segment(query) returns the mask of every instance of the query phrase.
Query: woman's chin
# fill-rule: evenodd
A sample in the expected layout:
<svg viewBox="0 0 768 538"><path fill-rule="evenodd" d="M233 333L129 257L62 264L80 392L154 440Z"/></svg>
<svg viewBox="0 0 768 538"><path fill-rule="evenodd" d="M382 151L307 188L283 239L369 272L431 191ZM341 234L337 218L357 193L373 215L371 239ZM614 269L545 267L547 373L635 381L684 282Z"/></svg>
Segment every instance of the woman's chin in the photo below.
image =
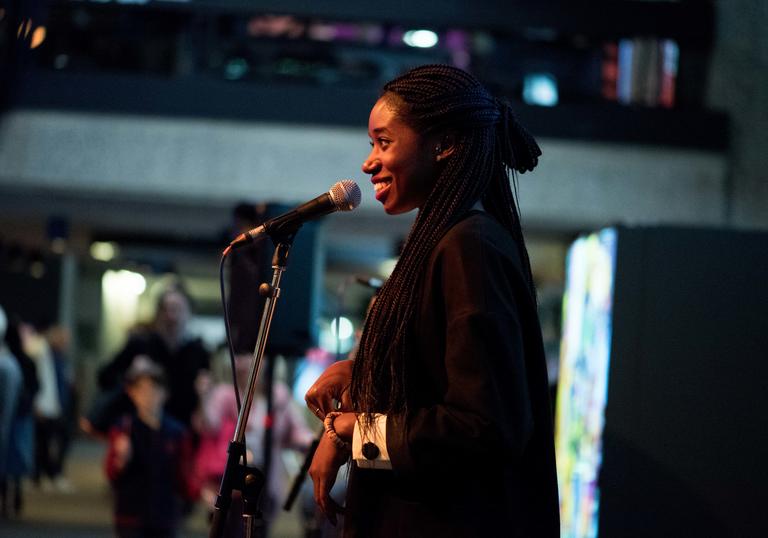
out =
<svg viewBox="0 0 768 538"><path fill-rule="evenodd" d="M389 215L400 215L411 211L417 208L411 201L398 196L397 197L397 192L390 192L388 188L386 191L382 191L381 196L377 196L377 200L382 204L385 212Z"/></svg>
<svg viewBox="0 0 768 538"><path fill-rule="evenodd" d="M387 199L381 200L381 202L385 212L389 215L397 215L403 213L402 209L395 204L391 203L387 203Z"/></svg>
<svg viewBox="0 0 768 538"><path fill-rule="evenodd" d="M384 208L385 212L389 215L399 215L407 213L417 208L410 207L408 208L398 207L387 207L385 204Z"/></svg>

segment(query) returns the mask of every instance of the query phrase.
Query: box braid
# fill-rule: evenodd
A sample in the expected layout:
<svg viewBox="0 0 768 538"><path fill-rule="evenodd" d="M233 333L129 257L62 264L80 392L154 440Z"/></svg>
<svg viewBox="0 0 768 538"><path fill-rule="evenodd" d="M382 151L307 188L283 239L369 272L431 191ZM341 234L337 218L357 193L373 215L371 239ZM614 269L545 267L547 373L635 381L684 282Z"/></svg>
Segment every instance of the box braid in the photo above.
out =
<svg viewBox="0 0 768 538"><path fill-rule="evenodd" d="M351 394L355 409L363 414L365 426L371 427L374 413L407 413L406 386L407 382L406 361L411 345L412 324L419 301L419 280L431 252L442 237L478 200L512 235L518 248L531 295L535 302L535 291L515 199L517 188L512 193L508 171L523 173L535 167L541 152L533 137L518 123L507 102L495 99L472 75L451 66L429 65L415 68L384 85L382 97L398 117L422 136L430 132L452 131L457 134L453 152L440 172L432 191L419 211L395 268L367 315L354 366Z"/></svg>

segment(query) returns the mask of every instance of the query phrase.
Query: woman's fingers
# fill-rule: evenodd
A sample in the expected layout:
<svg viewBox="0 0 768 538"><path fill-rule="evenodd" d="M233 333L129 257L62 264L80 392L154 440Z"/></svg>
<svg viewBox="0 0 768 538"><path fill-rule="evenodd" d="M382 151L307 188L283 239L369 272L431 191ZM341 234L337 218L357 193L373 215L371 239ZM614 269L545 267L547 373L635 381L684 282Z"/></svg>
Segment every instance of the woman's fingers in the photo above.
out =
<svg viewBox="0 0 768 538"><path fill-rule="evenodd" d="M343 407L349 402L348 393L345 397L345 391L350 385L353 366L353 360L343 360L333 364L326 369L307 392L305 398L308 407L313 414L322 420L328 412L337 410L336 402L341 401Z"/></svg>
<svg viewBox="0 0 768 538"><path fill-rule="evenodd" d="M321 492L321 497L317 502L323 512L330 522L335 526L338 521L337 516L339 514L344 515L344 508L331 497L328 490L323 494Z"/></svg>
<svg viewBox="0 0 768 538"><path fill-rule="evenodd" d="M317 386L315 385L309 389L305 396L305 401L307 406L310 410L318 419L323 420L326 414L323 410L323 405L319 396L319 392Z"/></svg>
<svg viewBox="0 0 768 538"><path fill-rule="evenodd" d="M337 469L329 468L322 468L312 477L315 484L315 500L323 512L334 525L336 524L336 519L335 515L337 511L338 505L330 496L330 492L335 482Z"/></svg>
<svg viewBox="0 0 768 538"><path fill-rule="evenodd" d="M328 412L336 410L334 402L337 398L341 396L341 391L332 383L320 383L319 381L305 394L305 400L308 407L314 415L323 420Z"/></svg>
<svg viewBox="0 0 768 538"><path fill-rule="evenodd" d="M327 388L322 392L315 387L308 392L305 398L308 407L312 412L313 414L321 420L324 420L326 414L331 411L335 410L333 402L334 398L331 389Z"/></svg>
<svg viewBox="0 0 768 538"><path fill-rule="evenodd" d="M339 469L346 459L346 455L338 449L327 436L323 436L316 450L308 473L313 480L315 501L331 523L337 525L337 514L343 513L342 507L330 496L330 492L336 480Z"/></svg>
<svg viewBox="0 0 768 538"><path fill-rule="evenodd" d="M330 491L333 485L334 480L328 480L324 478L313 476L315 501L329 521L335 526L337 523L337 514L343 514L343 509L330 495Z"/></svg>

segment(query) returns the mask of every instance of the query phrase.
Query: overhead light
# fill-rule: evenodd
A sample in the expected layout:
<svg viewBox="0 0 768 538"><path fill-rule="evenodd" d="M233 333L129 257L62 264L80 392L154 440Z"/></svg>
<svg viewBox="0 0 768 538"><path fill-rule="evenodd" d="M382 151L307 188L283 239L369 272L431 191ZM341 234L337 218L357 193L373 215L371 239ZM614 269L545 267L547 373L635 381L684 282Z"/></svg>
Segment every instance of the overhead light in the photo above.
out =
<svg viewBox="0 0 768 538"><path fill-rule="evenodd" d="M115 258L119 250L117 244L113 242L93 242L90 247L90 253L93 258L100 261L108 262Z"/></svg>
<svg viewBox="0 0 768 538"><path fill-rule="evenodd" d="M410 30L404 33L403 38L403 42L408 46L420 48L431 48L438 44L439 39L437 34L430 30L420 29L418 30Z"/></svg>
<svg viewBox="0 0 768 538"><path fill-rule="evenodd" d="M314 22L308 28L308 34L310 38L320 41L333 41L336 37L337 32L335 25L319 22Z"/></svg>
<svg viewBox="0 0 768 538"><path fill-rule="evenodd" d="M227 80L238 80L244 77L249 72L249 66L247 60L239 57L235 57L230 59L226 64L224 70L224 75Z"/></svg>
<svg viewBox="0 0 768 538"><path fill-rule="evenodd" d="M339 329L337 334L337 318L335 318L329 323L325 322L321 322L320 326L318 343L320 348L330 353L347 353L354 346L354 327L351 321L345 317L340 317L338 325Z"/></svg>
<svg viewBox="0 0 768 538"><path fill-rule="evenodd" d="M524 76L523 91L523 99L525 103L534 105L545 106L555 106L558 102L558 93L557 82L554 76L548 73L531 73Z"/></svg>
<svg viewBox="0 0 768 538"><path fill-rule="evenodd" d="M146 287L146 280L143 275L129 270L117 270L119 271L107 270L103 277L103 287L114 295L119 295L127 297L137 297L145 291Z"/></svg>
<svg viewBox="0 0 768 538"><path fill-rule="evenodd" d="M341 316L341 317L333 319L330 326L330 330L332 335L342 340L348 339L352 337L354 333L354 328L352 322L348 318ZM337 320L339 328L338 334L336 328Z"/></svg>
<svg viewBox="0 0 768 538"><path fill-rule="evenodd" d="M38 47L42 44L46 37L46 26L38 26L33 30L30 46L31 49L34 49Z"/></svg>

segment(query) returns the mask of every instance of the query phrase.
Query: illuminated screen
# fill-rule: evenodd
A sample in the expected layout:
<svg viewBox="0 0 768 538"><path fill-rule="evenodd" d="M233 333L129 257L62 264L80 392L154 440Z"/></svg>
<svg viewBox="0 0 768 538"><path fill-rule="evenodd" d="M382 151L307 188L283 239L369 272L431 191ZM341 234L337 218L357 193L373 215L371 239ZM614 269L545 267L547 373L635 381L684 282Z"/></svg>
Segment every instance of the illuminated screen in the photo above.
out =
<svg viewBox="0 0 768 538"><path fill-rule="evenodd" d="M560 497L561 538L595 538L598 530L599 492L597 482L602 456L602 438L607 392L611 336L611 318L617 231L613 229L606 230L578 239L568 251L566 285L563 306L563 329L560 354L560 371L556 415L556 451Z"/></svg>

